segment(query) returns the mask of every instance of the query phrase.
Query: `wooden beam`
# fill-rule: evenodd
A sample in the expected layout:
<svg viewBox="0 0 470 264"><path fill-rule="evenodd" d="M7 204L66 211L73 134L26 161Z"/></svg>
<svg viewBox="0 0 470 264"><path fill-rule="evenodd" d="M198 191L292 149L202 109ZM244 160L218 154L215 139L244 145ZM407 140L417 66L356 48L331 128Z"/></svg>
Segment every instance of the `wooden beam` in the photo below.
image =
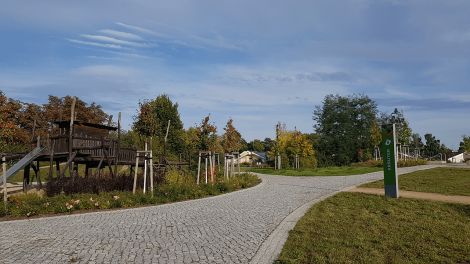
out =
<svg viewBox="0 0 470 264"><path fill-rule="evenodd" d="M78 97L74 96L71 108L71 117L70 121L69 138L69 161L72 155L75 157L76 153L76 151L74 155L72 154L73 140L73 126L75 114L75 106L77 98ZM66 163L69 165L65 167L69 167L69 171L70 175L72 170L71 163ZM61 175L63 174L62 172Z"/></svg>
<svg viewBox="0 0 470 264"><path fill-rule="evenodd" d="M67 169L68 168L69 168L71 164L77 153L78 152L73 152L71 156L67 162L64 168L60 173L60 176L63 177L64 177L64 174Z"/></svg>

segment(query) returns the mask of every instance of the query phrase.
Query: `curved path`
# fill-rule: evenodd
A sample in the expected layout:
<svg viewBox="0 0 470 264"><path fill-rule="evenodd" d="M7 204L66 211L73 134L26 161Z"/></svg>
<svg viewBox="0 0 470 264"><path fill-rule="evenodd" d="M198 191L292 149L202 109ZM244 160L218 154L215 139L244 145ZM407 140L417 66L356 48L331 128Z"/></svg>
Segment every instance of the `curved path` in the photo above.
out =
<svg viewBox="0 0 470 264"><path fill-rule="evenodd" d="M377 172L362 175L321 177L293 177L258 174L263 182L253 188L213 197L169 204L131 209L109 211L25 220L0 222L0 263L66 263L70 262L83 263L271 263L280 252L289 231L312 204L324 198L367 182L383 179L383 172ZM399 169L399 174L440 166L438 165L426 165L416 167Z"/></svg>

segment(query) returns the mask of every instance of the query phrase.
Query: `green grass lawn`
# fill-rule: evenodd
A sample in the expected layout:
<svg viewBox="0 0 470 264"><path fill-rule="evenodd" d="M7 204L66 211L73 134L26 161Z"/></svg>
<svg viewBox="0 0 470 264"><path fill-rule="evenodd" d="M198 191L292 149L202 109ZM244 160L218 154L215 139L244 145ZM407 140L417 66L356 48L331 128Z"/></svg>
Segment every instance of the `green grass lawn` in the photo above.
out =
<svg viewBox="0 0 470 264"><path fill-rule="evenodd" d="M380 167L349 167L345 166L343 167L332 167L309 169L310 168L292 169L283 169L279 170L269 169L260 169L250 168L245 171L251 172L274 175L293 176L338 176L355 175L381 171L384 169Z"/></svg>
<svg viewBox="0 0 470 264"><path fill-rule="evenodd" d="M277 263L452 263L470 263L470 205L439 202L419 199L396 198L366 194L345 192L336 195L314 205L290 232Z"/></svg>
<svg viewBox="0 0 470 264"><path fill-rule="evenodd" d="M441 168L436 168L418 171L401 175L398 178L398 184L399 190L433 193L437 193L445 195L453 195L470 196L470 169L464 168L440 167ZM365 184L359 187L380 188L384 188L384 180L374 182Z"/></svg>

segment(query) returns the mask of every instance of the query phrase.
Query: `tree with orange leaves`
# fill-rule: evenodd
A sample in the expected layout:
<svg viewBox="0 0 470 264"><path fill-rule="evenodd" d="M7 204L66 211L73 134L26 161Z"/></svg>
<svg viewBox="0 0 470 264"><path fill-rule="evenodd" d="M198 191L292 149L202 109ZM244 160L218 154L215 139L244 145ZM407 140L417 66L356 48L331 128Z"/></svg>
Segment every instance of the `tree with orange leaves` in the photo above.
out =
<svg viewBox="0 0 470 264"><path fill-rule="evenodd" d="M241 140L241 135L235 128L232 124L233 120L229 118L229 120L224 128L225 132L222 136L222 138L223 138L221 143L224 151L226 153L234 151L239 151L241 147L241 143L242 139Z"/></svg>
<svg viewBox="0 0 470 264"><path fill-rule="evenodd" d="M8 145L12 143L15 133L17 133L18 128L13 122L9 120L9 114L11 110L11 106L7 104L7 98L1 90L0 93L0 152L2 152L6 150Z"/></svg>

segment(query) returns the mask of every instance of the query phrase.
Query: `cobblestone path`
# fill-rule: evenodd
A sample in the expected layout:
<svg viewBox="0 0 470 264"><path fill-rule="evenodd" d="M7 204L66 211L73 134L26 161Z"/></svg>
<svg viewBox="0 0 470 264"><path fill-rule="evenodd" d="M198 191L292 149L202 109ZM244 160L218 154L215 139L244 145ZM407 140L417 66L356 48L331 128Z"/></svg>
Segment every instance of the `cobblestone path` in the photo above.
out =
<svg viewBox="0 0 470 264"><path fill-rule="evenodd" d="M170 204L130 209L13 221L0 222L0 263L248 263L254 258L264 241L288 215L305 203L329 194L350 188L363 183L384 178L382 171L363 175L324 177L292 177L268 175L258 175L264 181L256 187L219 196ZM436 167L434 164L409 168L399 169L400 173Z"/></svg>

